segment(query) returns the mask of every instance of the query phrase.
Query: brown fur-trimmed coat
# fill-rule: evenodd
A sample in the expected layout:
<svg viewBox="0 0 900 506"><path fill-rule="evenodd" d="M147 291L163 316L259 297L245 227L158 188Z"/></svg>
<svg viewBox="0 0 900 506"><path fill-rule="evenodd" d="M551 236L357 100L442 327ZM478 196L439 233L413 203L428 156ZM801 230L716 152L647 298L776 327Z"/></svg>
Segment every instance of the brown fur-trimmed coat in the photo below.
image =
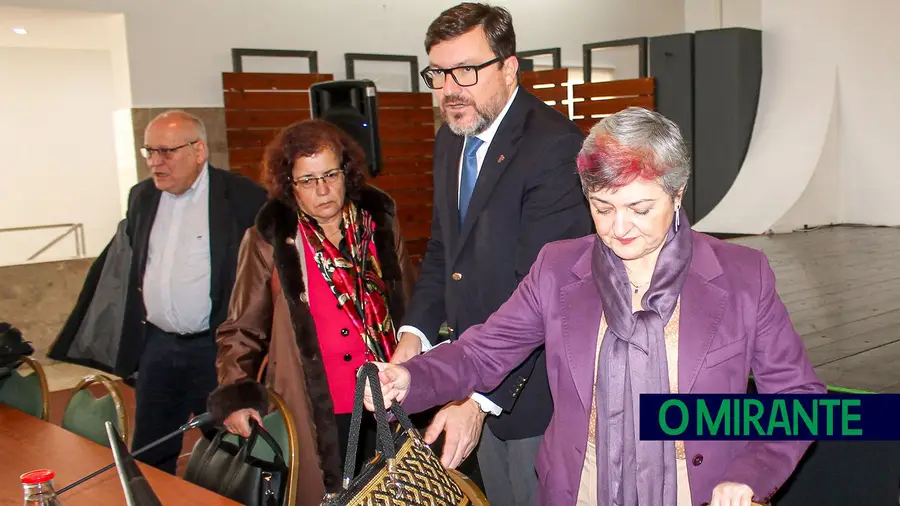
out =
<svg viewBox="0 0 900 506"><path fill-rule="evenodd" d="M252 407L265 414L268 403L264 387L256 381L264 357L268 356L264 383L281 395L294 415L300 438L299 479L296 506L318 506L326 491L338 491L341 475L338 435L331 397L315 327L305 296L306 269L317 269L316 265L306 266L297 247L298 218L294 209L274 199L265 204L257 217L255 226L247 231L240 248L236 278L227 319L219 328L217 334L218 348L217 367L220 386L209 396L209 409L219 421L235 410ZM364 187L357 205L371 214L376 226L374 240L382 267L383 278L389 290L388 308L394 323L402 320L414 281L414 273L399 230L394 201L387 195L374 187Z"/></svg>

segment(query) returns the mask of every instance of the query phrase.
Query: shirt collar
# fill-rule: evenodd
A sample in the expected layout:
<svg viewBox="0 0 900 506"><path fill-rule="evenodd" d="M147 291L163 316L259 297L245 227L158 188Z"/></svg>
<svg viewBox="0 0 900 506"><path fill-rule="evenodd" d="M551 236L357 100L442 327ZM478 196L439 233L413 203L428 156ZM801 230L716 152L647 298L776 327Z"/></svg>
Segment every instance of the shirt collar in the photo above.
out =
<svg viewBox="0 0 900 506"><path fill-rule="evenodd" d="M483 141L486 146L490 144L504 118L507 113L519 90L518 84L511 94L506 104L497 117L485 131L475 136Z"/></svg>
<svg viewBox="0 0 900 506"><path fill-rule="evenodd" d="M202 196L208 186L209 172L208 168L209 168L208 162L205 162L202 170L189 189L185 191L186 192L179 197L190 199L193 203Z"/></svg>

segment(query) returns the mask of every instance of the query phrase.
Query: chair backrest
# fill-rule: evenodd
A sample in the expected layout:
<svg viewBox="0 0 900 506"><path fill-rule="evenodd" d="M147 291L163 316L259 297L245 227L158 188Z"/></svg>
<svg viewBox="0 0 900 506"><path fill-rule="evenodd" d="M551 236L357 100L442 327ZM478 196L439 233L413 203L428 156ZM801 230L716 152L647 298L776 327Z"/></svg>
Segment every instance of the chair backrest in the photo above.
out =
<svg viewBox="0 0 900 506"><path fill-rule="evenodd" d="M454 469L447 469L451 477L461 489L464 494L469 500L472 506L490 506L485 495L475 483L469 477Z"/></svg>
<svg viewBox="0 0 900 506"><path fill-rule="evenodd" d="M49 417L49 389L45 373L41 365L36 361L28 357L22 357L22 364L28 366L33 370L33 374L22 375L19 369L13 371L11 375L0 382L0 403L5 404L47 421Z"/></svg>
<svg viewBox="0 0 900 506"><path fill-rule="evenodd" d="M124 441L128 442L129 419L120 390L112 380L104 375L92 375L83 378L75 388L75 392L66 407L64 413L62 423L63 428L104 446L108 446L108 437L105 427L105 422L112 422ZM100 384L107 390L107 394L97 398L90 392L89 387L96 384Z"/></svg>

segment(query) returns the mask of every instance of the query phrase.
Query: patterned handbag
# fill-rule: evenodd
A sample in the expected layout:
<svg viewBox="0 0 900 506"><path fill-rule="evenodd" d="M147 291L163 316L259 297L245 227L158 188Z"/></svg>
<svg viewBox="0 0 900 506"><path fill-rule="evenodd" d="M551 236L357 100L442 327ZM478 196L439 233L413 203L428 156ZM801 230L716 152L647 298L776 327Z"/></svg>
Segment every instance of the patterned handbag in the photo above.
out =
<svg viewBox="0 0 900 506"><path fill-rule="evenodd" d="M326 496L320 506L471 506L469 500L422 438L398 403L394 402L390 410L400 424L392 436L381 392L377 366L367 362L361 369L356 389L343 481L343 491ZM353 476L359 440L363 410L363 397L367 380L373 386L372 390L377 428L376 456L366 463L357 477Z"/></svg>

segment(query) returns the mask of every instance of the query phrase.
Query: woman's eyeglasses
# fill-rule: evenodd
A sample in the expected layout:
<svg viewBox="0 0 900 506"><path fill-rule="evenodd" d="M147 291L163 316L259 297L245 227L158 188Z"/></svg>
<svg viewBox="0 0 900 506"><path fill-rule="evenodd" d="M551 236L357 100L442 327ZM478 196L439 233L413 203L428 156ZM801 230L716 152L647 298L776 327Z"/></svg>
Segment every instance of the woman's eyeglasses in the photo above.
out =
<svg viewBox="0 0 900 506"><path fill-rule="evenodd" d="M295 177L291 177L291 181L294 185L304 189L311 189L315 188L320 180L329 186L333 186L337 184L344 172L342 169L333 169L318 177L313 176Z"/></svg>

